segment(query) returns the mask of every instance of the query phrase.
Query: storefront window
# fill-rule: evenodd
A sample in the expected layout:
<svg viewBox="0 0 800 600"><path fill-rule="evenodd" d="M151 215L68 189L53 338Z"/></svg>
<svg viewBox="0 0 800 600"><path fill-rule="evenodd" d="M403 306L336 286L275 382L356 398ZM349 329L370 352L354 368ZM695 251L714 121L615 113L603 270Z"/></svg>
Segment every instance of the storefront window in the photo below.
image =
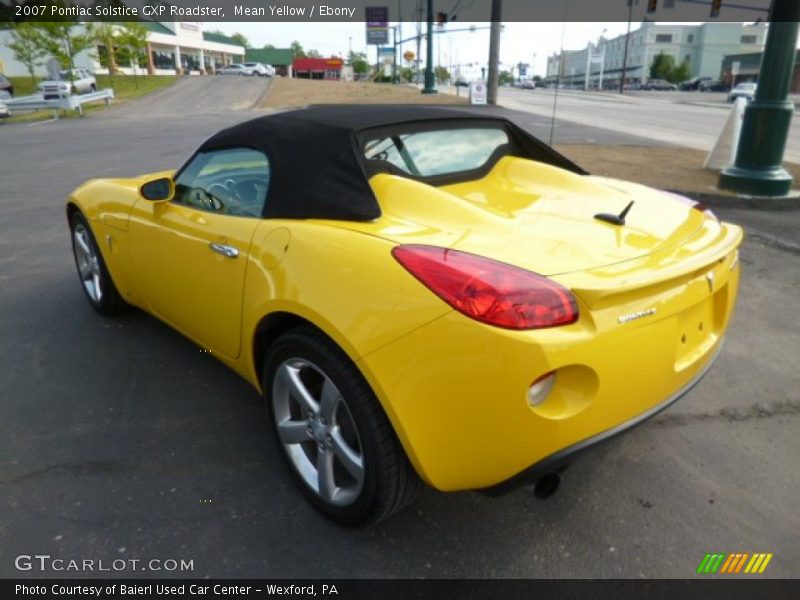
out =
<svg viewBox="0 0 800 600"><path fill-rule="evenodd" d="M198 57L193 55L181 54L181 64L183 69L188 70L198 70L200 69Z"/></svg>
<svg viewBox="0 0 800 600"><path fill-rule="evenodd" d="M156 69L175 69L175 64L174 53L162 51L152 51L153 64Z"/></svg>

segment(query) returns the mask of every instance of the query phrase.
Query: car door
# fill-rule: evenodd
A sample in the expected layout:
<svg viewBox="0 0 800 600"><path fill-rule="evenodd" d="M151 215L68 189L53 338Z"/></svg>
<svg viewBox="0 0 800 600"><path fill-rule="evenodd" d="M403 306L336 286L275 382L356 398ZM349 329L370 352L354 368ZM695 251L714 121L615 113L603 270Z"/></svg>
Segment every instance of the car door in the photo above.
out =
<svg viewBox="0 0 800 600"><path fill-rule="evenodd" d="M251 239L260 222L269 184L269 161L262 152L247 148L233 148L196 154L175 178L175 197L169 202L153 203L143 198L138 199L133 209L129 226L130 258L136 288L151 311L207 348L230 358L238 357L240 351L242 298Z"/></svg>

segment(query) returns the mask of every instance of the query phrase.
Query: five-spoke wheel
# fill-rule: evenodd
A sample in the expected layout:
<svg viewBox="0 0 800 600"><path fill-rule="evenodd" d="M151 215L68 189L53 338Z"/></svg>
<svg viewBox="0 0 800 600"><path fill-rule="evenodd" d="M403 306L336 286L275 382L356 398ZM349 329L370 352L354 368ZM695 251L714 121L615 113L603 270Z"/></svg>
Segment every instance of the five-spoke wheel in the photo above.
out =
<svg viewBox="0 0 800 600"><path fill-rule="evenodd" d="M302 491L324 513L338 522L351 525L378 521L398 510L410 500L421 484L377 399L359 371L342 350L329 338L311 326L300 326L280 336L268 349L264 371L264 395L278 442Z"/></svg>

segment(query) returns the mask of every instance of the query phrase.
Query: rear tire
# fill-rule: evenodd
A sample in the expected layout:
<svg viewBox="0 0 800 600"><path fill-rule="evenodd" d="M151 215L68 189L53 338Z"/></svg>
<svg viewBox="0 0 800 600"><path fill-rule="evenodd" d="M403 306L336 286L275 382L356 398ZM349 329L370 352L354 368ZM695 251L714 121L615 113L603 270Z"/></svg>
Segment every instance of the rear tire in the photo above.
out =
<svg viewBox="0 0 800 600"><path fill-rule="evenodd" d="M122 313L130 309L130 305L123 300L114 284L87 220L80 212L74 212L69 221L74 259L83 290L91 306L98 312L104 315L109 316Z"/></svg>
<svg viewBox="0 0 800 600"><path fill-rule="evenodd" d="M311 503L333 521L351 526L378 522L398 511L412 500L421 486L421 482L409 461L386 415L365 379L345 353L329 338L311 326L302 326L285 333L272 344L266 356L263 383L265 404L275 435L276 443L286 458L295 482Z"/></svg>

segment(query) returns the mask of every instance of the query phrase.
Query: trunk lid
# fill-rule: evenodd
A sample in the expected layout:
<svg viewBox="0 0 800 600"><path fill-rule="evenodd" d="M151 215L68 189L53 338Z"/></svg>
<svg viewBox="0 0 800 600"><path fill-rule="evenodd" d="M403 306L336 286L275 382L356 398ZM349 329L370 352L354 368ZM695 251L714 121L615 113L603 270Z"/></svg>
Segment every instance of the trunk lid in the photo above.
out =
<svg viewBox="0 0 800 600"><path fill-rule="evenodd" d="M641 258L685 242L703 226L706 215L666 193L635 184L591 176L581 176L544 164L512 157L504 157L485 178L436 188L407 178L384 174L373 176L371 183L383 211L383 217L372 223L349 223L345 225L401 244L425 244L454 248L511 264L548 276L591 270ZM624 225L615 225L593 218L598 213L619 214L633 200Z"/></svg>

